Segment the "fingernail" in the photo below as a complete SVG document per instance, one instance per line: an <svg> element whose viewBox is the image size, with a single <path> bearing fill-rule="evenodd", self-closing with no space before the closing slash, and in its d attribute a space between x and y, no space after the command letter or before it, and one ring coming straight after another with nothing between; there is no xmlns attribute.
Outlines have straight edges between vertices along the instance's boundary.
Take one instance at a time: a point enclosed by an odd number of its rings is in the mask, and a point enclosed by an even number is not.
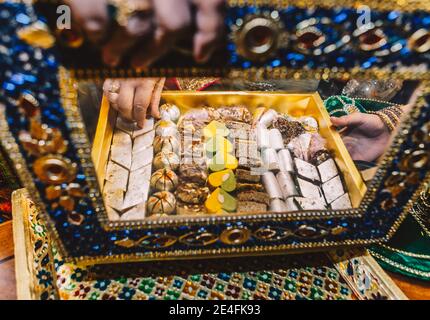
<svg viewBox="0 0 430 320"><path fill-rule="evenodd" d="M88 36L89 40L93 42L100 42L103 36L103 27L101 23L99 21L95 20L90 20L85 23L85 29L89 32Z"/></svg>
<svg viewBox="0 0 430 320"><path fill-rule="evenodd" d="M213 49L215 48L206 48L199 51L198 52L195 57L196 62L201 63L207 63L211 58L215 50Z"/></svg>
<svg viewBox="0 0 430 320"><path fill-rule="evenodd" d="M120 62L120 58L112 56L113 57L108 57L104 59L105 64L111 67L115 67L118 66L119 62Z"/></svg>
<svg viewBox="0 0 430 320"><path fill-rule="evenodd" d="M94 32L98 32L102 30L102 25L98 20L92 19L90 20L88 20L85 24L86 29L89 31Z"/></svg>
<svg viewBox="0 0 430 320"><path fill-rule="evenodd" d="M148 68L148 62L146 61L138 60L134 60L132 63L132 67L140 69L143 71L146 71Z"/></svg>
<svg viewBox="0 0 430 320"><path fill-rule="evenodd" d="M154 61L154 59L149 57L145 57L141 58L142 57L138 57L134 59L133 60L131 64L135 68L141 69L141 71L147 71L150 67L151 65Z"/></svg>
<svg viewBox="0 0 430 320"><path fill-rule="evenodd" d="M210 57L210 55L209 54L205 55L201 54L199 55L195 58L197 63L202 64L207 63Z"/></svg>
<svg viewBox="0 0 430 320"><path fill-rule="evenodd" d="M137 17L133 17L129 19L129 20L126 27L127 32L132 36L143 36L149 32L150 30L150 25L147 20L142 20L141 18Z"/></svg>
<svg viewBox="0 0 430 320"><path fill-rule="evenodd" d="M134 60L131 62L131 66L134 68L138 69L142 69L142 63L139 61Z"/></svg>

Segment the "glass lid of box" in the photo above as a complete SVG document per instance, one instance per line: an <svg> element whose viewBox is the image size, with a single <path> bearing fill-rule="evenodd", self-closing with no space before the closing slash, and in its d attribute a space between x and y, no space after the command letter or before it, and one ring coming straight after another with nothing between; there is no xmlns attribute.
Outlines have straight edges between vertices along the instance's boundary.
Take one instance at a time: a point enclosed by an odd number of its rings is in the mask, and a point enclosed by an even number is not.
<svg viewBox="0 0 430 320"><path fill-rule="evenodd" d="M213 215L283 213L307 210L343 210L359 207L367 188L339 132L331 123L332 110L326 108L317 89L325 96L327 90L317 81L274 80L257 82L214 78L177 78L167 82L157 104L158 114L153 118L150 107L144 120L139 123L128 118L117 104L122 103L121 88L133 81L145 83L145 79L109 80L103 82L80 82L79 99L84 119L88 119L87 127L93 140L93 158L109 221L130 221L150 219L173 219ZM97 127L94 115L90 117L100 105L101 109Z"/></svg>

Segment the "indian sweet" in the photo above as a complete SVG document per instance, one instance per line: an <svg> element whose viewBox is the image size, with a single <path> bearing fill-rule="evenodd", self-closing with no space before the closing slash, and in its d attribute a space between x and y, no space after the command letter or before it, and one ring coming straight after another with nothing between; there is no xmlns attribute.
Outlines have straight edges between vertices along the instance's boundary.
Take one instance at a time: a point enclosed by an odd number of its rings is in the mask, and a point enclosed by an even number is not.
<svg viewBox="0 0 430 320"><path fill-rule="evenodd" d="M155 122L151 118L141 129L118 118L114 133L107 167L103 192L109 215L113 220L127 220L178 215L183 216L192 215L254 213L275 212L279 213L302 210L346 209L351 208L351 201L341 173L335 160L326 146L326 141L319 133L319 122L311 116L294 117L271 108L261 107L256 109L253 115L245 105L221 106L205 106L182 113L180 108L173 104L165 103L160 106L161 121Z"/></svg>

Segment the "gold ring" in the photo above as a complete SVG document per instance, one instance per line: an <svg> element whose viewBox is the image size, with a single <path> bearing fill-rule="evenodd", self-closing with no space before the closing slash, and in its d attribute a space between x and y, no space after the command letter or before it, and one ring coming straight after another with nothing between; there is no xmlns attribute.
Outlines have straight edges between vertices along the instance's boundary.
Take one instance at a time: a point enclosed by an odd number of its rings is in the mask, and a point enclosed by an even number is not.
<svg viewBox="0 0 430 320"><path fill-rule="evenodd" d="M121 83L119 81L115 80L116 81L112 81L110 86L108 90L109 92L110 93L119 93L119 91L121 87Z"/></svg>

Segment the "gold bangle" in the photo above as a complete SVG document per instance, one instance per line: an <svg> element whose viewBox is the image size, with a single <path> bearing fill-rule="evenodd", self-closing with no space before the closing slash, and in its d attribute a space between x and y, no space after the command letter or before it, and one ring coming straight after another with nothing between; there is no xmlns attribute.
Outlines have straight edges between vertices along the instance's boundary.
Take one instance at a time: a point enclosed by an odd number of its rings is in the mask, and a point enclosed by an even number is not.
<svg viewBox="0 0 430 320"><path fill-rule="evenodd" d="M394 131L395 130L395 126L391 119L388 116L382 112L378 112L378 117L379 115L388 127L390 131Z"/></svg>
<svg viewBox="0 0 430 320"><path fill-rule="evenodd" d="M375 112L369 112L370 114L374 114L378 116L383 122L386 125L390 132L394 131L395 127L391 120L388 116L383 113L379 111Z"/></svg>
<svg viewBox="0 0 430 320"><path fill-rule="evenodd" d="M392 112L396 113L399 117L403 116L403 112L404 113L402 109L398 106L393 106L386 108Z"/></svg>
<svg viewBox="0 0 430 320"><path fill-rule="evenodd" d="M394 126L397 126L399 122L400 119L398 118L396 114L387 109L384 109L380 111L380 112L386 115L391 121Z"/></svg>
<svg viewBox="0 0 430 320"><path fill-rule="evenodd" d="M401 117L403 116L403 112L400 107L394 106L384 109L385 110L390 113L396 116L397 122L400 122Z"/></svg>

